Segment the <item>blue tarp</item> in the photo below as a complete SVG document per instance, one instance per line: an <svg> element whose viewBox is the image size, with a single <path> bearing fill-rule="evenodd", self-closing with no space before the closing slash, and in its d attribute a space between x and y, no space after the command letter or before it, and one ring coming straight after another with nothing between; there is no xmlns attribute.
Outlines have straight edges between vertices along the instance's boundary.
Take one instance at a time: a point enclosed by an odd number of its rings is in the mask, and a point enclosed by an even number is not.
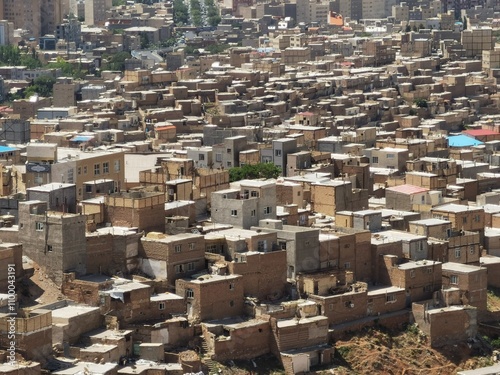
<svg viewBox="0 0 500 375"><path fill-rule="evenodd" d="M11 147L5 146L0 146L0 153L11 152L16 150L16 149Z"/></svg>
<svg viewBox="0 0 500 375"><path fill-rule="evenodd" d="M76 136L71 139L72 142L86 142L94 138L91 136Z"/></svg>
<svg viewBox="0 0 500 375"><path fill-rule="evenodd" d="M454 136L449 136L448 139L448 146L451 147L469 147L476 146L484 144L484 143L466 135L458 135Z"/></svg>

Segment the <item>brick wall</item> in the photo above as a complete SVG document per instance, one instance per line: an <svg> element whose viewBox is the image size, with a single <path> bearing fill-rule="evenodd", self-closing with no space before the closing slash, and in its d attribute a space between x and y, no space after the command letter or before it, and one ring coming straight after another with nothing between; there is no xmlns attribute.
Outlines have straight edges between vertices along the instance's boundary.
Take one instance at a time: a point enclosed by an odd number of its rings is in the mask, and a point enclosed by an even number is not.
<svg viewBox="0 0 500 375"><path fill-rule="evenodd" d="M275 252L252 254L246 254L246 262L234 262L228 263L228 269L231 274L238 274L243 276L244 294L256 297L261 300L277 299L284 295L286 282L286 251L273 251Z"/></svg>

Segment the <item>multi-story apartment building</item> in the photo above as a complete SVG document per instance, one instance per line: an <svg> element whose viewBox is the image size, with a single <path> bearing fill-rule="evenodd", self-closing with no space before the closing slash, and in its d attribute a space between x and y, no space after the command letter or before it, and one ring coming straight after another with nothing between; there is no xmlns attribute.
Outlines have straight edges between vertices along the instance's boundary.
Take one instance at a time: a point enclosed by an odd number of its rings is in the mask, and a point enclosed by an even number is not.
<svg viewBox="0 0 500 375"><path fill-rule="evenodd" d="M90 181L100 180L104 178L115 181L115 187L118 192L124 185L125 176L124 165L124 151L119 149L99 150L93 150L83 151L79 149L71 148L58 148L55 144L39 143L33 143L28 145L27 150L27 156L26 173L24 179L24 183L27 188L55 182L75 184L77 190L76 195L78 200L83 199L84 193L84 183Z"/></svg>
<svg viewBox="0 0 500 375"><path fill-rule="evenodd" d="M13 0L2 0L0 3L0 8L3 13L3 19L13 22L14 28L26 30L34 37L38 37L47 34L54 34L57 25L62 22L64 15L68 14L69 10L69 4L68 0L34 0L26 2L21 2Z"/></svg>
<svg viewBox="0 0 500 375"><path fill-rule="evenodd" d="M85 239L86 221L86 216L57 212L48 211L47 202L35 201L27 201L19 204L19 237L23 239L23 250L27 256L34 260L55 283L61 285L64 272L75 271L79 274L86 274L86 243Z"/></svg>
<svg viewBox="0 0 500 375"><path fill-rule="evenodd" d="M92 26L92 25L99 26L103 26L106 19L106 11L110 9L112 5L112 0L85 0L85 24Z"/></svg>
<svg viewBox="0 0 500 375"><path fill-rule="evenodd" d="M222 223L229 224L247 229L253 226L258 225L260 220L267 219L276 219L276 184L273 182L253 180L241 180L239 189L234 188L218 191L212 193L211 210L212 220L216 223Z"/></svg>

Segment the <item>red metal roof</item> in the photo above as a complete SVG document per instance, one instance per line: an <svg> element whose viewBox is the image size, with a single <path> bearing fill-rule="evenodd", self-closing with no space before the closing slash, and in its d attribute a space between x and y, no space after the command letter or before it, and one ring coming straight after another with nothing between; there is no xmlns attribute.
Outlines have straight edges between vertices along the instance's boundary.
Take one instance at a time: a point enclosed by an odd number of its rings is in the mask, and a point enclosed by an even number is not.
<svg viewBox="0 0 500 375"><path fill-rule="evenodd" d="M491 130L485 129L469 129L471 130L467 130L463 131L463 133L468 134L472 136L479 136L496 135L500 134L500 133Z"/></svg>
<svg viewBox="0 0 500 375"><path fill-rule="evenodd" d="M394 186L396 187L387 188L386 190L397 192L410 195L412 194L416 194L426 192L430 190L430 189L417 186L408 184L403 184L405 185Z"/></svg>

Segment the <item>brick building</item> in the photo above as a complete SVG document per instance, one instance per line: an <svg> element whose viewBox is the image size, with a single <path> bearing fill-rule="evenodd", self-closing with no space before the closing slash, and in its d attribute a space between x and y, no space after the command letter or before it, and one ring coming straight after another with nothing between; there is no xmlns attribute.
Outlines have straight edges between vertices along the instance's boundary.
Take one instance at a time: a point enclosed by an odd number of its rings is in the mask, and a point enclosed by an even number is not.
<svg viewBox="0 0 500 375"><path fill-rule="evenodd" d="M145 237L141 238L139 252L140 264L140 268L145 274L158 279L165 279L170 286L174 287L176 279L190 276L205 269L205 240L203 235L191 234L166 235L151 232Z"/></svg>
<svg viewBox="0 0 500 375"><path fill-rule="evenodd" d="M176 294L184 297L187 305L188 320L198 321L213 320L243 315L244 299L244 289L242 276L238 275L228 275L224 276L207 274L194 279L180 279L176 280Z"/></svg>
<svg viewBox="0 0 500 375"><path fill-rule="evenodd" d="M165 195L162 193L153 193L137 191L135 192L122 192L109 195L105 197L105 221L110 223L114 226L134 227L141 231L143 230L147 232L152 231L165 232L165 211L164 207L165 201Z"/></svg>

